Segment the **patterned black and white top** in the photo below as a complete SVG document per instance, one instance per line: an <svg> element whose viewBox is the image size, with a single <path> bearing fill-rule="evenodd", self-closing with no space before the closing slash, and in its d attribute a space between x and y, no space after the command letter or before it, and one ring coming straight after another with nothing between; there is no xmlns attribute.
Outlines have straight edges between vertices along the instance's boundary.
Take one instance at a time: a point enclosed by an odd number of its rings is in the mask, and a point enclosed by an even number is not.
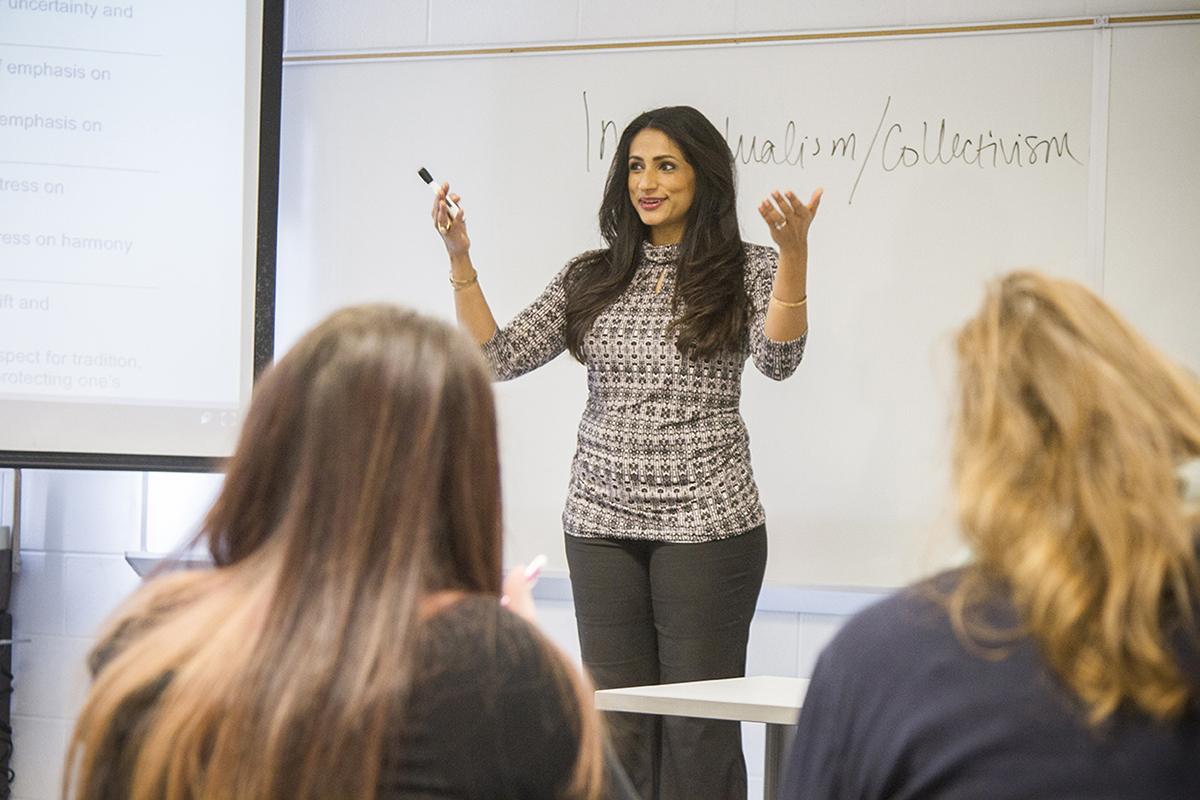
<svg viewBox="0 0 1200 800"><path fill-rule="evenodd" d="M771 342L762 331L778 256L771 248L746 243L746 284L753 308L748 340L740 350L700 359L680 354L669 331L679 245L655 246L645 242L632 284L597 318L583 345L588 377L588 398L579 429L563 523L567 535L700 543L735 536L764 523L765 517L751 470L748 433L739 411L742 371L749 356L766 376L781 381L793 372L803 356L806 334L791 342ZM566 350L564 267L540 296L482 346L499 380L513 379L546 363ZM661 274L662 291L654 293Z"/></svg>

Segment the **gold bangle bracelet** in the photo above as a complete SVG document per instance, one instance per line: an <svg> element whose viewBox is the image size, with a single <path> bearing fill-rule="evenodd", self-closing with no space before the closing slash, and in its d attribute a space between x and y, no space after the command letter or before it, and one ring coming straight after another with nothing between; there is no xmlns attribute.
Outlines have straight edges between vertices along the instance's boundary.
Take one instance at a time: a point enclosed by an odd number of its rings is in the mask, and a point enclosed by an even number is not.
<svg viewBox="0 0 1200 800"><path fill-rule="evenodd" d="M455 291L461 291L477 283L478 276L476 271L469 279L461 280L455 279L452 271L449 276L450 283Z"/></svg>
<svg viewBox="0 0 1200 800"><path fill-rule="evenodd" d="M772 293L770 298L780 305L787 308L797 308L803 306L807 303L807 295L801 300L797 302L791 302L783 301Z"/></svg>

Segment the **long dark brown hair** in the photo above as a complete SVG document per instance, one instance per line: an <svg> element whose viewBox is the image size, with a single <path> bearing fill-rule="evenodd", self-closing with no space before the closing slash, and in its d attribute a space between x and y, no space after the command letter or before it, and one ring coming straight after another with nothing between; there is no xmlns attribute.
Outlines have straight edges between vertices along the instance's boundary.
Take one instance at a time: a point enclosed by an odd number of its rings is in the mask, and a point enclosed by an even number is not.
<svg viewBox="0 0 1200 800"><path fill-rule="evenodd" d="M599 228L608 248L583 255L571 265L565 277L567 346L573 356L582 363L585 337L598 316L615 301L632 280L643 241L650 230L641 220L628 194L629 151L634 137L645 128L661 131L673 141L695 173L696 187L680 246L678 274L673 301L678 350L700 358L742 345L750 317L750 302L744 279L745 256L736 211L736 187L734 159L723 137L705 116L690 106L671 106L645 112L633 120L622 133L610 167L599 213Z"/></svg>
<svg viewBox="0 0 1200 800"><path fill-rule="evenodd" d="M420 627L430 600L451 591L499 596L501 581L501 519L497 441L489 371L476 347L452 327L391 306L377 305L340 310L306 335L261 379L219 497L206 518L200 538L207 540L217 569L159 577L135 593L102 636L91 658L95 679L76 726L64 775L64 795L89 800L104 798L191 800L201 798L373 798L386 738L402 717L419 659ZM589 757L581 756L575 783L594 795L600 768L598 740L584 704L574 699Z"/></svg>

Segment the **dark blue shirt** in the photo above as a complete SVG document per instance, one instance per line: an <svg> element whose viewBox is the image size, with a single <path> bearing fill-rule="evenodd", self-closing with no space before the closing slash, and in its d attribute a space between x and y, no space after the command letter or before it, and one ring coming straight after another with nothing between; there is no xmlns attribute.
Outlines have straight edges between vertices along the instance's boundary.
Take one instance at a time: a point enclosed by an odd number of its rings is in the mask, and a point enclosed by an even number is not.
<svg viewBox="0 0 1200 800"><path fill-rule="evenodd" d="M787 800L829 798L1200 798L1200 712L1195 701L1179 722L1165 726L1124 707L1100 727L1088 726L1082 705L1046 667L1029 637L1018 638L998 651L969 650L958 637L934 592L949 592L958 578L950 572L928 583L899 592L852 618L819 657L801 714L781 796ZM1011 627L1016 614L1003 596L981 609L989 623ZM1200 686L1194 659L1186 656L1184 666Z"/></svg>

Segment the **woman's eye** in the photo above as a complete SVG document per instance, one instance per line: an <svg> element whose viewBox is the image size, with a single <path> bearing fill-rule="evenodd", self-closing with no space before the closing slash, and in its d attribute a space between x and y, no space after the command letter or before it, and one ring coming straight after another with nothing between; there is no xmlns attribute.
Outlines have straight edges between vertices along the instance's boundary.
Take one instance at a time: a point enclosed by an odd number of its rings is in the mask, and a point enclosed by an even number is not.
<svg viewBox="0 0 1200 800"><path fill-rule="evenodd" d="M664 162L660 165L660 169L667 171L672 171L675 169L675 165L670 162Z"/></svg>
<svg viewBox="0 0 1200 800"><path fill-rule="evenodd" d="M632 172L641 171L642 166L639 162L635 162L629 164L629 170Z"/></svg>

